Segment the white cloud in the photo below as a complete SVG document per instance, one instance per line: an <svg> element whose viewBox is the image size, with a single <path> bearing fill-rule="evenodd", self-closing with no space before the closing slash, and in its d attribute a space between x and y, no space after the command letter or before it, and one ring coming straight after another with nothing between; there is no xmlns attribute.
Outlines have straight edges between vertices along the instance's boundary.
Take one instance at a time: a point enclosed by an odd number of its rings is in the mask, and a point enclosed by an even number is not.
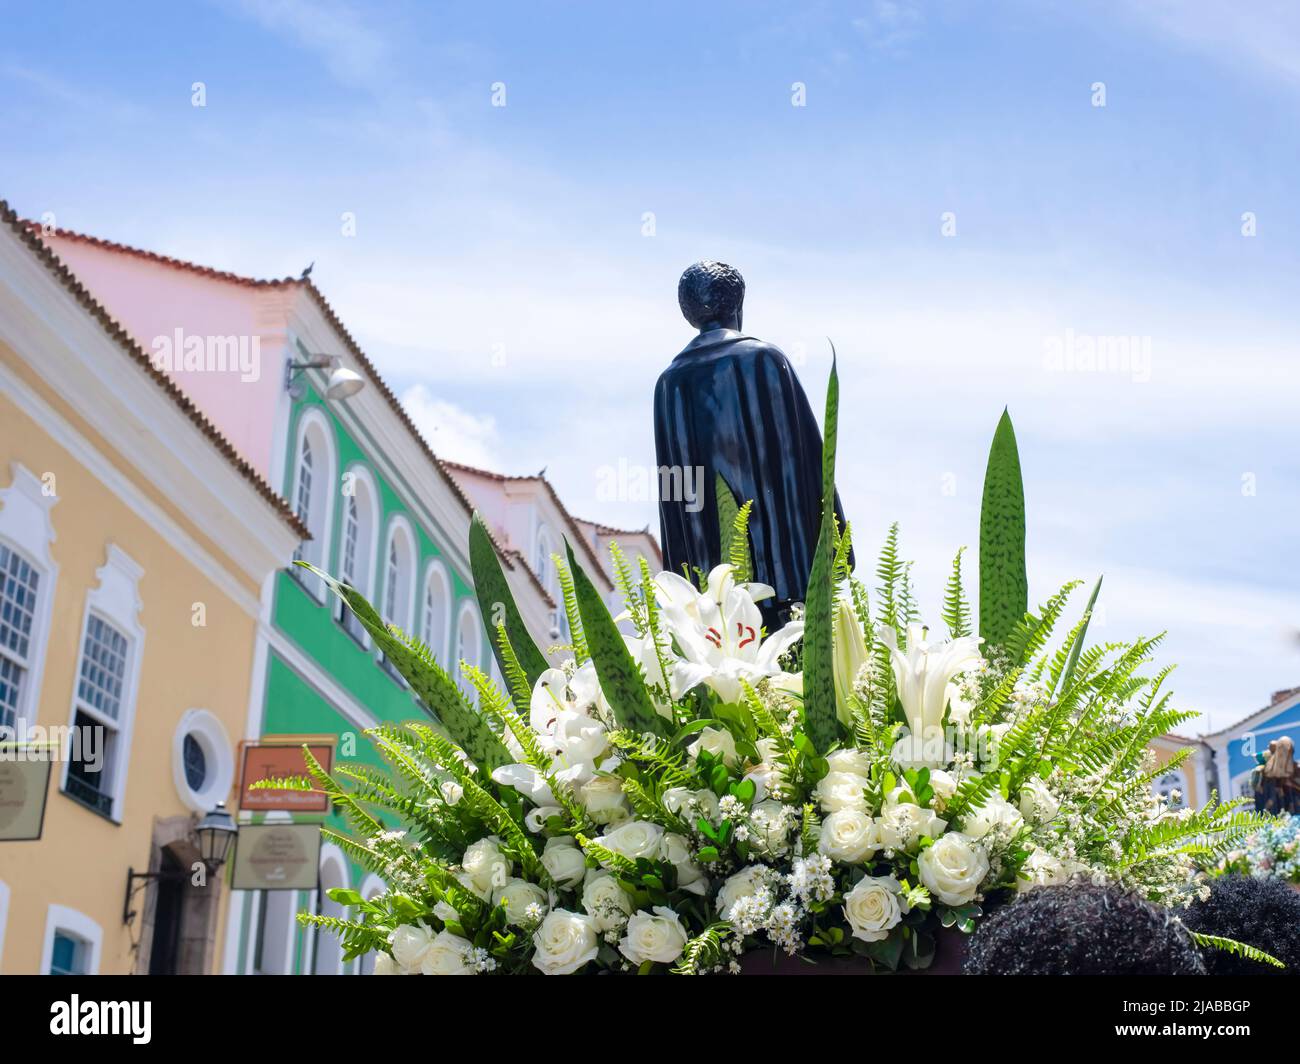
<svg viewBox="0 0 1300 1064"><path fill-rule="evenodd" d="M501 466L499 454L500 440L494 417L472 414L445 400L435 397L426 385L416 384L406 389L400 397L401 403L435 453L441 458L487 469L499 470Z"/></svg>

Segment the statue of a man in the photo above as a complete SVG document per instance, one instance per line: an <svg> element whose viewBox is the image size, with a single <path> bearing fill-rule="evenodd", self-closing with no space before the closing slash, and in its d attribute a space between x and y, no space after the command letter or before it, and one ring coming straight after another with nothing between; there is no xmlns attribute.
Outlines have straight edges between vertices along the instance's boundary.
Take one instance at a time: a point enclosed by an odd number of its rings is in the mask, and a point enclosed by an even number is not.
<svg viewBox="0 0 1300 1064"><path fill-rule="evenodd" d="M773 586L775 597L761 604L768 628L788 620L790 605L804 601L822 514L822 437L809 403L790 362L779 348L741 333L745 283L738 270L724 263L705 261L689 266L679 281L678 300L685 319L700 332L660 375L655 392L655 437L661 484L660 513L665 570L681 573L683 565L708 571L723 560L715 488L719 474L739 504L754 501L749 527L753 554L753 580ZM693 499L661 489L664 484L695 484L698 488ZM834 508L842 528L845 518L837 495Z"/></svg>

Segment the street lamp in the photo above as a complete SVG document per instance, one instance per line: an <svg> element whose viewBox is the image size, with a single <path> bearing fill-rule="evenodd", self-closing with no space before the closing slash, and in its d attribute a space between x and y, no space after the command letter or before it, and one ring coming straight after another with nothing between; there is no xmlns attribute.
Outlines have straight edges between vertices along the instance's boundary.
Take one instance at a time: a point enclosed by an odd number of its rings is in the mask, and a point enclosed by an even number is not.
<svg viewBox="0 0 1300 1064"><path fill-rule="evenodd" d="M224 802L218 802L216 806L204 816L196 828L201 858L210 871L217 871L225 862L231 846L239 829L227 810Z"/></svg>
<svg viewBox="0 0 1300 1064"><path fill-rule="evenodd" d="M300 399L304 391L304 385L297 378L302 371L309 369L332 369L326 384L325 393L326 400L341 401L358 393L365 385L364 379L354 371L338 364L340 360L337 356L317 356L307 361L298 361L290 359L286 364L285 387L293 398Z"/></svg>
<svg viewBox="0 0 1300 1064"><path fill-rule="evenodd" d="M220 802L204 816L195 829L199 845L200 858L209 873L215 873L223 866L238 832L238 826L227 810L224 802ZM124 924L129 926L137 913L132 907L133 897L151 881L159 882L181 880L188 878L184 870L136 873L129 866L123 912Z"/></svg>

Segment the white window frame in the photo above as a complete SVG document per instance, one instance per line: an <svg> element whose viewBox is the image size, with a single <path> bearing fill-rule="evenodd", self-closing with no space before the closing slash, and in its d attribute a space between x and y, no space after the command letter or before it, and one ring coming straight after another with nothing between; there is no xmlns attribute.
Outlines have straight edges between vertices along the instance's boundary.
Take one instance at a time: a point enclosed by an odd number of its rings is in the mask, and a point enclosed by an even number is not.
<svg viewBox="0 0 1300 1064"><path fill-rule="evenodd" d="M56 538L51 511L58 499L57 495L46 495L41 479L17 461L11 463L11 479L8 487L0 490L0 538L10 550L18 553L38 575L36 610L33 620L23 684L16 709L15 722L36 723L59 567L49 548Z"/></svg>
<svg viewBox="0 0 1300 1064"><path fill-rule="evenodd" d="M319 889L314 906L320 914L343 918L347 916L348 908L328 898L327 891L336 888L349 888L351 884L348 862L340 848L336 844L322 843L319 868ZM310 972L317 975L344 975L343 947L341 941L323 928L315 931ZM322 953L327 963L326 970L321 970Z"/></svg>
<svg viewBox="0 0 1300 1064"><path fill-rule="evenodd" d="M114 728L117 736L114 764L109 768L112 804L107 817L115 822L121 823L132 748L132 738L144 646L145 628L140 624L138 615L142 607L138 583L144 572L143 568L115 544L107 545L105 564L96 571L98 586L87 592L77 649L68 722L71 730L79 711ZM104 720L104 715L79 700L79 683L87 633L92 615L98 615L125 636L128 645L119 715L115 721ZM71 735L70 731L63 765L61 786L66 794L71 760Z"/></svg>
<svg viewBox="0 0 1300 1064"><path fill-rule="evenodd" d="M88 955L85 974L98 975L100 967L103 935L100 925L83 913L62 905L50 904L48 908L39 973L47 976L51 965L55 934L60 931L80 939L88 950Z"/></svg>
<svg viewBox="0 0 1300 1064"><path fill-rule="evenodd" d="M202 815L211 811L217 803L228 800L233 783L235 768L233 748L224 726L217 717L206 709L190 708L182 716L174 732L172 753L174 785L183 803L191 810ZM184 767L184 740L192 734L204 753L207 775L203 788L197 792L190 786Z"/></svg>
<svg viewBox="0 0 1300 1064"><path fill-rule="evenodd" d="M340 505L339 540L335 571L340 579L347 580L367 599L373 601L372 587L375 576L380 536L379 496L376 481L368 468L361 463L353 463L344 471L344 478L352 476L353 490L352 497L357 503L358 522L365 525L364 544L365 549L356 561L358 573L346 574L343 565L346 536L347 506L345 496L340 495L345 501ZM348 607L339 599L335 606L335 619L343 624ZM371 644L371 636L356 622L361 644L369 650Z"/></svg>
<svg viewBox="0 0 1300 1064"><path fill-rule="evenodd" d="M428 561L421 587L422 593L419 599L420 637L429 647L437 661L445 668L449 660L449 648L452 630L452 610L454 603L454 592L450 573L441 560L435 558ZM435 608L442 615L434 620L441 625L441 637L435 641L431 638L429 613L427 606L430 592L436 580L441 585L441 595L435 597Z"/></svg>
<svg viewBox="0 0 1300 1064"><path fill-rule="evenodd" d="M385 539L382 591L380 609L381 616L389 623L398 626L405 634L413 631L419 562L418 542L410 521L402 514L395 514L390 518ZM405 541L407 571L403 580L399 571L396 589L399 599L405 591L405 600L400 610L394 610L393 604L388 601L392 563L392 552L396 546L400 556L402 548L396 544L399 536Z"/></svg>
<svg viewBox="0 0 1300 1064"><path fill-rule="evenodd" d="M331 557L330 548L337 480L337 450L332 426L326 414L315 406L309 406L300 413L295 435L294 460L290 498L296 511L302 464L303 442L310 433L313 437L312 493L321 492L319 528L315 527L310 514L300 518L312 534L312 540L302 542L297 556L319 567L325 567ZM293 572L305 589L321 602L326 600L327 588L319 579L295 567ZM310 509L315 510L317 504L313 503Z"/></svg>
<svg viewBox="0 0 1300 1064"><path fill-rule="evenodd" d="M476 699L477 693L473 686L464 676L460 669L460 660L468 660L470 664L482 670L483 666L483 635L480 617L477 607L472 599L464 599L458 612L455 631L454 652L451 663L454 675L468 698ZM472 660L462 653L462 631L468 617L475 640L475 653Z"/></svg>

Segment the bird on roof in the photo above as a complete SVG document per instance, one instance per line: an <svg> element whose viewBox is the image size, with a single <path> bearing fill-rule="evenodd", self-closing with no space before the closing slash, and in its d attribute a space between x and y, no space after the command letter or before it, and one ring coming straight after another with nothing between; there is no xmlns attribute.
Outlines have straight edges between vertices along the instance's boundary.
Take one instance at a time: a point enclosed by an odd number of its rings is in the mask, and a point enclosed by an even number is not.
<svg viewBox="0 0 1300 1064"><path fill-rule="evenodd" d="M302 272L300 276L300 280L306 280L310 275L314 267L314 259Z"/></svg>
<svg viewBox="0 0 1300 1064"><path fill-rule="evenodd" d="M542 468L536 476L540 478L544 476L548 467L549 466L543 466Z"/></svg>

